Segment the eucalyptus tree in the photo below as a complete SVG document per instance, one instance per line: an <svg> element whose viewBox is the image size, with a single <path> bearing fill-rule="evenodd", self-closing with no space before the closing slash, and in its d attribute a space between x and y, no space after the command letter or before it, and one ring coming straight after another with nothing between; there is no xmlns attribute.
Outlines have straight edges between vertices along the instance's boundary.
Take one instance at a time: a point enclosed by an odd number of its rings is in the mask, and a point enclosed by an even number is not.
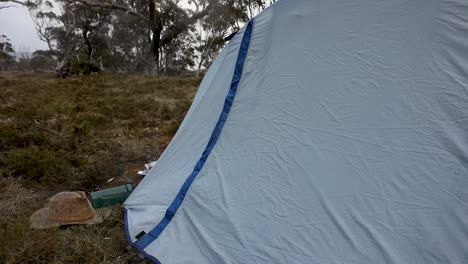
<svg viewBox="0 0 468 264"><path fill-rule="evenodd" d="M14 56L15 52L14 49L11 43L9 38L5 35L0 35L0 71L4 71L8 69L13 63L14 65L15 54Z"/></svg>
<svg viewBox="0 0 468 264"><path fill-rule="evenodd" d="M197 76L204 67L204 69L208 68L216 57L218 53L225 44L225 37L229 35L233 34L239 30L241 26L251 19L275 1L273 0L228 0L226 4L222 8L218 8L215 16L208 16L201 20L198 26L198 30L195 34L198 43L197 50L198 57L197 68Z"/></svg>
<svg viewBox="0 0 468 264"><path fill-rule="evenodd" d="M225 43L223 37L238 30L246 22L268 5L272 1L260 0L187 0L183 2L179 0L54 0L0 0L0 7L6 8L12 5L20 5L28 8L35 25L38 37L46 43L49 50L41 55L49 56L57 62L56 70L59 76L70 74L75 66L93 65L115 71L134 72L145 72L149 74L167 73L173 70L196 69L200 70L209 66Z"/></svg>
<svg viewBox="0 0 468 264"><path fill-rule="evenodd" d="M36 0L35 5L29 8L31 16L35 24L37 34L40 39L47 43L49 51L42 54L47 54L57 61L56 71L58 76L64 77L70 74L74 71L79 72L87 72L91 69L98 69L103 67L103 59L109 51L107 39L111 25L110 10L100 10L90 9L80 4L59 0L52 2L45 0Z"/></svg>
<svg viewBox="0 0 468 264"><path fill-rule="evenodd" d="M215 9L225 4L223 1L213 0L191 0L188 2L196 8L192 9L183 7L181 2L177 0L117 0L110 2L104 2L92 0L65 0L71 3L81 4L88 7L106 9L123 12L126 14L131 15L140 20L149 34L147 41L152 57L150 68L150 72L154 74L159 73L160 65L161 49L173 41L181 34L187 32L190 26L194 24L199 20L215 12Z"/></svg>

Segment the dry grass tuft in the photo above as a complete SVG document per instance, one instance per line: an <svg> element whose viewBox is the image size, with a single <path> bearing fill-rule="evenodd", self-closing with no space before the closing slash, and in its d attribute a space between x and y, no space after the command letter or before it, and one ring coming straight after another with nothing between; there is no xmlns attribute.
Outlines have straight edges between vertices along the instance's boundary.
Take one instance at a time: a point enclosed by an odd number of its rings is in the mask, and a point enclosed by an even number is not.
<svg viewBox="0 0 468 264"><path fill-rule="evenodd" d="M89 191L99 187L109 178L124 176L128 164L142 164L157 159L175 133L191 103L200 79L169 77L152 78L139 76L102 74L62 80L45 75L18 74L14 75L0 75L0 234L0 263L149 263L140 258L134 250L128 247L123 228L123 209L116 206L110 217L101 224L92 226L77 226L44 230L34 230L30 228L29 217L34 211L44 206L48 198L58 191L69 190L80 190Z"/></svg>
<svg viewBox="0 0 468 264"><path fill-rule="evenodd" d="M0 178L0 214L4 217L13 217L22 213L27 206L29 202L36 197L31 190L26 189L22 184L20 179L16 178Z"/></svg>

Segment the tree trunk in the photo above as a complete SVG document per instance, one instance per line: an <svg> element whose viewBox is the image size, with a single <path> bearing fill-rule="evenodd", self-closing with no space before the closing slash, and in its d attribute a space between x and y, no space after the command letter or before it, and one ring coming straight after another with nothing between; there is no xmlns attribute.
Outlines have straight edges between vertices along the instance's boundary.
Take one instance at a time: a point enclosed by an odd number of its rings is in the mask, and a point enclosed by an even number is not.
<svg viewBox="0 0 468 264"><path fill-rule="evenodd" d="M70 59L67 54L60 62L57 66L55 70L56 70L56 76L60 78L65 78L71 75L70 63Z"/></svg>
<svg viewBox="0 0 468 264"><path fill-rule="evenodd" d="M152 46L151 50L153 57L153 62L151 63L153 67L151 74L154 75L159 75L160 73L160 69L159 65L160 59L160 47L161 33L161 29L158 27L154 26L152 29Z"/></svg>
<svg viewBox="0 0 468 264"><path fill-rule="evenodd" d="M150 21L152 25L151 30L152 37L151 50L153 56L153 60L151 63L150 68L150 74L153 75L158 75L159 73L159 63L160 57L159 55L162 26L161 24L157 22L156 17L156 1L154 0L148 0L148 4L149 20Z"/></svg>
<svg viewBox="0 0 468 264"><path fill-rule="evenodd" d="M198 67L196 71L196 77L199 77L201 72L201 68L204 61L204 57L202 55L202 57L199 63L198 62Z"/></svg>
<svg viewBox="0 0 468 264"><path fill-rule="evenodd" d="M82 34L85 44L87 48L86 49L86 53L88 61L89 62L91 63L92 60L93 48L92 42L90 40L88 36L89 31L89 27L88 26L84 26L82 32L83 30Z"/></svg>

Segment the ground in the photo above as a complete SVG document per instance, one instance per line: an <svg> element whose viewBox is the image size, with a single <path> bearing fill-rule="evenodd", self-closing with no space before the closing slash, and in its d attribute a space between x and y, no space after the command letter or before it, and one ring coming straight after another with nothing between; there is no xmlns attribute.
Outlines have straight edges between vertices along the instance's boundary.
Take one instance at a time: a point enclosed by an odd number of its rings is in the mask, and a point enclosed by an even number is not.
<svg viewBox="0 0 468 264"><path fill-rule="evenodd" d="M123 230L123 209L119 206L113 207L111 216L100 225L66 227L47 230L35 230L30 228L29 217L34 211L44 206L48 197L60 191L71 190L80 190L88 192L131 181L138 182L135 170L141 168L144 163L157 159L172 138L190 105L200 79L189 77L148 77L120 74L103 74L65 79L58 79L46 74L11 74L0 74L0 263L146 263L135 250L128 246ZM117 179L109 184L105 183L112 178Z"/></svg>

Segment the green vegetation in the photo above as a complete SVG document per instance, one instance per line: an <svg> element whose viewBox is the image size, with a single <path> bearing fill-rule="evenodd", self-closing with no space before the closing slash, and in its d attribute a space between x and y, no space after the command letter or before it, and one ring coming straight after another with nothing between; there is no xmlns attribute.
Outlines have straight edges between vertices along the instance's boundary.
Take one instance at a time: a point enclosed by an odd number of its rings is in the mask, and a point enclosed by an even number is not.
<svg viewBox="0 0 468 264"><path fill-rule="evenodd" d="M44 206L48 197L59 191L70 190L90 191L99 188L110 178L124 176L127 165L144 163L158 158L176 131L190 105L200 79L187 77L146 77L130 75L102 74L66 79L57 79L46 75L13 74L0 76L0 216L0 263L145 263L134 250L128 247L123 230L123 213L120 207L115 207L110 217L98 226L79 226L46 230L34 230L29 227L29 216L36 210Z"/></svg>

